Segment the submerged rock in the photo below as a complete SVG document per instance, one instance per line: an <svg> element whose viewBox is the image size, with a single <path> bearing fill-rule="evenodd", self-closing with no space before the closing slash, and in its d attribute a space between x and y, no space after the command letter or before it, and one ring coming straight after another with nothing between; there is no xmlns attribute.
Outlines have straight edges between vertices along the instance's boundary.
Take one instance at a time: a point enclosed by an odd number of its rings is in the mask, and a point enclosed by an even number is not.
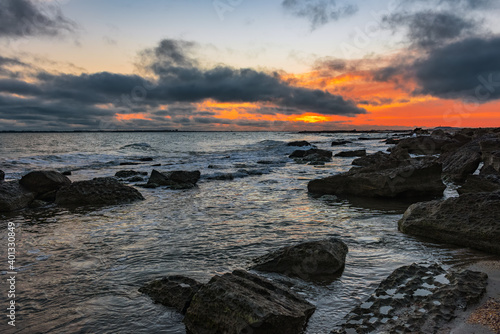
<svg viewBox="0 0 500 334"><path fill-rule="evenodd" d="M0 171L0 182L3 182L5 178L5 174L1 169Z"/></svg>
<svg viewBox="0 0 500 334"><path fill-rule="evenodd" d="M22 177L19 183L23 186L37 195L38 199L45 199L49 201L55 200L55 195L57 190L64 186L70 185L71 181L67 177L60 173L55 171L33 171Z"/></svg>
<svg viewBox="0 0 500 334"><path fill-rule="evenodd" d="M163 173L156 170L153 170L147 184L151 187L158 186L168 186L173 189L189 189L194 187L200 178L201 174L199 171L174 171Z"/></svg>
<svg viewBox="0 0 500 334"><path fill-rule="evenodd" d="M346 151L335 154L335 157L361 157L366 156L366 150L362 150Z"/></svg>
<svg viewBox="0 0 500 334"><path fill-rule="evenodd" d="M115 173L115 176L119 178L130 178L134 176L145 175L147 175L147 172L139 172L131 170L122 170Z"/></svg>
<svg viewBox="0 0 500 334"><path fill-rule="evenodd" d="M405 233L430 239L440 242L458 245L500 255L500 192L488 193L483 192L466 194L442 201L434 201L417 203L409 207L398 224L399 230Z"/></svg>
<svg viewBox="0 0 500 334"><path fill-rule="evenodd" d="M348 251L347 245L339 239L333 238L325 240L307 242L292 246L285 247L276 251L258 258L254 260L255 264L251 269L260 271L280 273L292 277L297 277L307 281L326 280L330 281L339 276L344 267L346 255Z"/></svg>
<svg viewBox="0 0 500 334"><path fill-rule="evenodd" d="M442 165L433 160L423 159L413 159L405 164L399 164L398 162L390 163L381 167L382 169L372 165L360 168L352 168L349 172L311 181L307 184L309 193L336 195L387 198L430 198L441 196L446 187L441 180Z"/></svg>
<svg viewBox="0 0 500 334"><path fill-rule="evenodd" d="M332 155L333 155L331 151L324 150L318 149L312 149L308 150L297 150L292 153L289 157L294 159L298 162L312 162L310 161L319 162L327 162L331 161Z"/></svg>
<svg viewBox="0 0 500 334"><path fill-rule="evenodd" d="M8 182L0 182L0 212L6 212L18 210L25 208L35 199L35 194L24 187L17 181L12 181Z"/></svg>
<svg viewBox="0 0 500 334"><path fill-rule="evenodd" d="M348 314L339 329L331 332L340 334L357 333L437 333L450 321L454 318L456 310L464 310L471 305L478 302L486 291L487 279L487 274L467 270L447 272L437 264L431 265L413 265L397 268L388 278L383 281L371 296Z"/></svg>
<svg viewBox="0 0 500 334"><path fill-rule="evenodd" d="M177 275L175 276L169 276L149 283L139 289L139 291L148 295L155 303L159 303L168 307L173 307L179 312L184 314L189 306L194 295L202 286L202 284L190 278Z"/></svg>
<svg viewBox="0 0 500 334"><path fill-rule="evenodd" d="M267 334L275 333L286 334L297 334L302 333L310 317L314 313L315 307L286 287L272 282L268 280L241 270L237 270L232 273L213 277L210 282L200 288L193 298L185 316L184 320L188 333L197 334L240 333Z"/></svg>
<svg viewBox="0 0 500 334"><path fill-rule="evenodd" d="M337 141L333 141L331 144L331 146L340 146L345 145L353 142L346 140L339 140Z"/></svg>
<svg viewBox="0 0 500 334"><path fill-rule="evenodd" d="M124 185L115 179L113 178L96 178L92 180L74 182L71 185L62 187L57 193L55 202L60 205L80 206L87 205L114 205L126 203L130 203L137 200L142 200L144 199L140 192L129 186Z"/></svg>
<svg viewBox="0 0 500 334"><path fill-rule="evenodd" d="M312 146L309 142L305 141L294 141L287 144L287 146L301 147L308 146Z"/></svg>

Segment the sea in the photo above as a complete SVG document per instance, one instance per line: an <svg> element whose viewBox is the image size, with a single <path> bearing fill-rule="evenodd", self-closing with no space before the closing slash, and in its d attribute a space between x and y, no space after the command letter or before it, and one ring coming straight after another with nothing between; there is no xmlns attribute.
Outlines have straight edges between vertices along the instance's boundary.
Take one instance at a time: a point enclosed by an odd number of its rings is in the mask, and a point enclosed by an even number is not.
<svg viewBox="0 0 500 334"><path fill-rule="evenodd" d="M0 214L1 292L0 333L185 333L182 316L171 309L155 303L137 290L146 283L163 276L180 274L205 282L215 275L251 267L252 259L282 247L306 241L338 237L349 246L343 275L332 282L315 284L274 274L258 273L267 278L283 282L317 307L306 328L306 334L328 333L342 322L344 316L373 292L379 283L398 267L415 263L438 263L447 268L487 258L485 254L466 249L437 244L400 233L396 225L409 204L387 201L353 201L330 196L313 196L307 193L307 183L311 180L348 171L354 158L334 158L323 166L300 164L287 157L297 148L286 146L291 141L306 140L319 148L337 152L364 148L369 153L388 150L384 140L395 133L334 133L306 134L287 132L121 132L117 133L0 133L0 170L4 171L8 180L18 179L32 170L72 171L71 181L113 176L120 170L150 171L198 170L203 174L196 188L187 190L151 189L137 187L146 200L124 205L70 209L50 205L39 209ZM10 221L16 226L16 327L7 326L7 225ZM349 145L331 147L333 140L351 140ZM457 196L455 188L451 183L445 193L445 197ZM224 179L229 173L233 180Z"/></svg>

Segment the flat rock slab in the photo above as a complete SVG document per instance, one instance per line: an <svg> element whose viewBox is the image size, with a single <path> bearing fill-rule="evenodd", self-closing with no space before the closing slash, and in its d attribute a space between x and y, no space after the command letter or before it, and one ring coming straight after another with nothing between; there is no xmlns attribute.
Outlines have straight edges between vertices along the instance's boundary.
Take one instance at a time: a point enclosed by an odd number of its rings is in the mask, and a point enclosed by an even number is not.
<svg viewBox="0 0 500 334"><path fill-rule="evenodd" d="M428 238L439 242L453 244L476 249L495 254L500 254L500 191L490 193L471 193L462 195L442 201L435 201L416 203L409 207L402 218L398 223L399 230L408 234Z"/></svg>
<svg viewBox="0 0 500 334"><path fill-rule="evenodd" d="M260 271L280 273L292 277L297 277L307 281L331 281L340 275L345 265L345 260L348 249L347 245L339 239L333 238L325 240L307 242L292 246L285 247L256 259L253 261L257 264L251 267L251 269Z"/></svg>
<svg viewBox="0 0 500 334"><path fill-rule="evenodd" d="M260 277L241 270L237 270L232 273L214 277L195 294L187 311L184 321L188 333L195 334L243 333L262 334L297 334L302 333L310 317L315 310L314 306L287 288Z"/></svg>
<svg viewBox="0 0 500 334"><path fill-rule="evenodd" d="M478 302L486 291L487 281L487 274L468 270L460 271L446 271L437 264L429 265L413 265L397 268L388 278L383 281L371 296L367 300L356 307L346 316L342 325L331 333L343 334L354 333L437 333L443 326L454 318L457 310L464 310L471 305Z"/></svg>
<svg viewBox="0 0 500 334"><path fill-rule="evenodd" d="M169 276L149 283L139 289L139 291L148 295L155 303L159 303L166 306L175 308L179 313L185 313L190 304L192 299L195 294L202 286L202 284L190 278L177 275L175 276Z"/></svg>
<svg viewBox="0 0 500 334"><path fill-rule="evenodd" d="M122 204L144 199L140 192L129 186L124 185L115 179L113 178L96 178L92 180L82 181L75 182L68 186L63 187L57 192L55 204L73 206L96 205L115 205Z"/></svg>

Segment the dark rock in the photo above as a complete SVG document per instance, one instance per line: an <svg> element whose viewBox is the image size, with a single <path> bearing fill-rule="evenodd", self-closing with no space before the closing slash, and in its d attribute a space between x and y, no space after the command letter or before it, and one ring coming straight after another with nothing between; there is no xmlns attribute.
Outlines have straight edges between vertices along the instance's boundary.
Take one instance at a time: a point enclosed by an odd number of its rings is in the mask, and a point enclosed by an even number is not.
<svg viewBox="0 0 500 334"><path fill-rule="evenodd" d="M65 176L58 172L54 171L35 171L29 173L21 178L19 182L22 186L38 195L46 194L47 193L56 191L64 186L70 185L71 181Z"/></svg>
<svg viewBox="0 0 500 334"><path fill-rule="evenodd" d="M345 145L353 142L345 140L339 140L337 141L333 141L331 145L332 146L338 146Z"/></svg>
<svg viewBox="0 0 500 334"><path fill-rule="evenodd" d="M162 166L162 164L155 164L153 165L150 166L157 167Z"/></svg>
<svg viewBox="0 0 500 334"><path fill-rule="evenodd" d="M477 143L468 143L456 150L444 153L440 156L439 160L443 165L443 174L447 175L452 181L459 182L463 182L467 177L469 175L473 174L477 169L482 159L479 146Z"/></svg>
<svg viewBox="0 0 500 334"><path fill-rule="evenodd" d="M421 136L419 137L412 137L403 139L395 146L400 148L407 149L410 154L415 154L430 155L439 154L447 150L445 147L453 144L460 146L460 143L451 139L445 138L439 138L427 136Z"/></svg>
<svg viewBox="0 0 500 334"><path fill-rule="evenodd" d="M70 171L64 171L63 170L62 175L69 176L73 175L72 174L72 172Z"/></svg>
<svg viewBox="0 0 500 334"><path fill-rule="evenodd" d="M311 146L311 144L309 142L305 141L294 141L289 143L288 142L287 146L302 147L307 146Z"/></svg>
<svg viewBox="0 0 500 334"><path fill-rule="evenodd" d="M388 144L398 144L401 140L402 139L390 138L386 140L385 143Z"/></svg>
<svg viewBox="0 0 500 334"><path fill-rule="evenodd" d="M121 166L135 165L139 165L141 163L133 162L122 162L118 164Z"/></svg>
<svg viewBox="0 0 500 334"><path fill-rule="evenodd" d="M457 190L459 194L471 193L488 192L492 192L500 190L500 174L484 174L482 175L469 175L464 185Z"/></svg>
<svg viewBox="0 0 500 334"><path fill-rule="evenodd" d="M500 212L500 192L488 193L476 193L464 194L456 198L450 198L446 200L417 203L409 207L398 224L400 231L412 235L431 239L439 242L453 244L476 249L491 253L500 254L500 226L499 222Z"/></svg>
<svg viewBox="0 0 500 334"><path fill-rule="evenodd" d="M373 166L379 166L379 168L377 169L392 167L399 165L399 162L395 161L396 165L392 165L385 167L388 162L392 162L389 154L386 154L382 152L376 152L376 153L364 156L353 160L352 164L355 165L364 167Z"/></svg>
<svg viewBox="0 0 500 334"><path fill-rule="evenodd" d="M255 275L237 269L232 273L213 277L208 284L202 286L193 298L185 316L184 320L188 333L197 334L238 333L269 334L273 333L288 334L298 334L303 332L310 317L314 312L314 306L287 288Z"/></svg>
<svg viewBox="0 0 500 334"><path fill-rule="evenodd" d="M456 311L462 312L471 305L478 303L486 291L487 281L487 274L468 270L447 272L437 264L429 265L413 265L398 268L386 279L382 282L371 296L348 314L340 328L331 332L340 334L355 333L440 333L447 323L456 317Z"/></svg>
<svg viewBox="0 0 500 334"><path fill-rule="evenodd" d="M482 154L482 159L484 163L484 167L486 168L490 166L494 168L497 172L500 171L500 139L497 138L493 139L494 138L480 141L480 147Z"/></svg>
<svg viewBox="0 0 500 334"><path fill-rule="evenodd" d="M391 149L390 158L395 159L398 161L402 161L410 159L410 155L407 149L399 147L393 147L395 148Z"/></svg>
<svg viewBox="0 0 500 334"><path fill-rule="evenodd" d="M135 159L138 161L145 162L150 162L154 160L152 157L141 157L143 158L139 158Z"/></svg>
<svg viewBox="0 0 500 334"><path fill-rule="evenodd" d="M201 288L202 284L190 278L176 275L177 276L170 276L148 283L138 291L147 294L155 303L159 303L165 306L174 308L179 312L184 314L189 306L194 295Z"/></svg>
<svg viewBox="0 0 500 334"><path fill-rule="evenodd" d="M12 181L8 182L0 182L0 212L5 212L19 210L27 207L35 198L35 194L22 186L18 181Z"/></svg>
<svg viewBox="0 0 500 334"><path fill-rule="evenodd" d="M429 130L420 128L415 128L417 129L414 129L412 133L418 135L425 135L429 134Z"/></svg>
<svg viewBox="0 0 500 334"><path fill-rule="evenodd" d="M30 203L29 203L28 207L31 209L38 209L45 206L48 203L45 201L39 200L35 200Z"/></svg>
<svg viewBox="0 0 500 334"><path fill-rule="evenodd" d="M133 176L143 175L147 175L149 173L145 172L139 172L131 170L121 170L123 171L118 171L115 175L116 177L121 178L129 178Z"/></svg>
<svg viewBox="0 0 500 334"><path fill-rule="evenodd" d="M194 187L200 178L201 174L199 171L174 171L163 173L153 170L149 179L148 182L149 185L168 186L173 189L189 189Z"/></svg>
<svg viewBox="0 0 500 334"><path fill-rule="evenodd" d="M74 182L71 185L62 187L57 193L55 202L60 205L78 206L91 205L114 205L131 202L144 199L140 192L129 186L124 185L115 179L113 178L96 178L92 180Z"/></svg>
<svg viewBox="0 0 500 334"><path fill-rule="evenodd" d="M335 157L361 157L366 156L366 150L355 150L353 151L346 151L335 154Z"/></svg>
<svg viewBox="0 0 500 334"><path fill-rule="evenodd" d="M1 169L0 171L0 182L3 182L5 178L5 174Z"/></svg>
<svg viewBox="0 0 500 334"><path fill-rule="evenodd" d="M444 138L448 137L447 133L445 132L441 129L438 129L431 132L431 137Z"/></svg>
<svg viewBox="0 0 500 334"><path fill-rule="evenodd" d="M371 166L359 168L352 168L349 172L320 179L310 181L308 185L308 191L312 193L321 194L369 197L382 198L430 198L441 196L446 187L441 180L442 165L433 160L423 159L412 159L393 168L393 164L400 164L394 159L388 161L391 168L381 169L379 170L377 166Z"/></svg>
<svg viewBox="0 0 500 334"><path fill-rule="evenodd" d="M207 176L206 179L211 180L234 180L235 176L231 173L215 173L215 174Z"/></svg>
<svg viewBox="0 0 500 334"><path fill-rule="evenodd" d="M133 176L131 177L126 179L123 181L130 182L142 182L146 180L143 177L139 176Z"/></svg>
<svg viewBox="0 0 500 334"><path fill-rule="evenodd" d="M490 166L483 166L480 171L480 175L496 175L500 176L499 170L498 172L493 166L489 165Z"/></svg>
<svg viewBox="0 0 500 334"><path fill-rule="evenodd" d="M345 258L348 251L347 245L339 239L333 238L325 240L307 242L292 246L285 247L254 260L255 264L251 269L260 271L280 273L292 277L297 277L307 281L315 281L322 280L331 281L339 276L345 265Z"/></svg>
<svg viewBox="0 0 500 334"><path fill-rule="evenodd" d="M332 152L330 151L318 149L312 149L308 150L296 150L288 157L296 159L297 162L301 162L304 163L313 161L316 162L327 162L331 161L332 156Z"/></svg>

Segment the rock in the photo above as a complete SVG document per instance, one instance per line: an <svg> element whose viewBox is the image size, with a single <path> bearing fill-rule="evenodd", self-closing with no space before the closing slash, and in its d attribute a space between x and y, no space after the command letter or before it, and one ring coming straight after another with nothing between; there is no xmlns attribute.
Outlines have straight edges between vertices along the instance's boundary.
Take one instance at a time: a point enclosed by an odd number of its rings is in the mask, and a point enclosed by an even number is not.
<svg viewBox="0 0 500 334"><path fill-rule="evenodd" d="M431 137L444 138L448 137L446 133L441 129L437 129L431 132Z"/></svg>
<svg viewBox="0 0 500 334"><path fill-rule="evenodd" d="M159 303L165 306L174 308L179 312L184 314L189 306L194 295L201 288L202 284L190 278L176 275L177 276L170 276L148 283L138 291L148 295L155 303Z"/></svg>
<svg viewBox="0 0 500 334"><path fill-rule="evenodd" d="M148 181L148 185L164 186L168 186L173 189L189 189L194 187L200 178L201 174L199 171L174 171L163 173L153 170L150 177Z"/></svg>
<svg viewBox="0 0 500 334"><path fill-rule="evenodd" d="M129 178L135 176L142 175L146 175L149 173L145 172L139 172L131 170L122 170L115 173L115 175L116 177L121 178Z"/></svg>
<svg viewBox="0 0 500 334"><path fill-rule="evenodd" d="M415 128L417 129L414 129L412 133L418 135L425 135L429 134L429 130L420 128Z"/></svg>
<svg viewBox="0 0 500 334"><path fill-rule="evenodd" d="M471 305L478 303L485 292L488 278L486 274L468 270L447 272L437 264L427 265L412 264L412 265L398 268L387 278L383 281L369 298L349 312L339 329L331 332L340 334L357 333L440 333L447 323L456 317L456 311L462 312Z"/></svg>
<svg viewBox="0 0 500 334"><path fill-rule="evenodd" d="M234 174L230 173L215 173L215 174L207 176L206 179L211 180L234 180Z"/></svg>
<svg viewBox="0 0 500 334"><path fill-rule="evenodd" d="M484 164L480 171L480 175L495 175L500 176L500 174L493 166L489 165L490 166L484 166Z"/></svg>
<svg viewBox="0 0 500 334"><path fill-rule="evenodd" d="M479 146L477 143L470 143L460 147L460 149L444 153L440 156L439 160L443 165L443 173L455 182L464 182L468 175L473 174L477 169L482 159Z"/></svg>
<svg viewBox="0 0 500 334"><path fill-rule="evenodd" d="M29 203L28 207L31 209L38 209L45 206L48 203L45 201L39 200L35 200L30 203Z"/></svg>
<svg viewBox="0 0 500 334"><path fill-rule="evenodd" d="M353 151L346 151L335 154L335 157L359 157L366 156L366 150L355 150Z"/></svg>
<svg viewBox="0 0 500 334"><path fill-rule="evenodd" d="M71 184L71 181L65 176L58 172L54 171L33 171L22 177L19 183L27 189L36 194L41 195L49 193L53 193L63 187Z"/></svg>
<svg viewBox="0 0 500 334"><path fill-rule="evenodd" d="M5 174L1 169L0 171L0 182L3 182L5 178Z"/></svg>
<svg viewBox="0 0 500 334"><path fill-rule="evenodd" d="M154 164L150 166L157 167L162 166L162 164Z"/></svg>
<svg viewBox="0 0 500 334"><path fill-rule="evenodd" d="M184 320L188 333L197 334L238 333L267 334L275 333L290 334L298 334L303 332L310 317L315 310L314 306L287 288L260 277L241 270L237 270L222 276L215 276L195 294L187 311Z"/></svg>
<svg viewBox="0 0 500 334"><path fill-rule="evenodd" d="M308 183L308 192L313 193L320 194L369 197L382 198L430 198L441 196L446 187L441 180L442 165L433 160L421 159L412 159L404 164L393 167L393 163L389 161L391 168L379 169L375 166L371 166L359 168L352 168L349 172L311 181Z"/></svg>
<svg viewBox="0 0 500 334"><path fill-rule="evenodd" d="M439 154L447 150L447 146L454 145L460 146L459 142L446 138L439 138L427 136L422 136L418 137L412 137L403 139L395 146L399 148L407 149L410 154L415 154L430 155Z"/></svg>
<svg viewBox="0 0 500 334"><path fill-rule="evenodd" d="M74 182L71 185L62 187L57 193L55 202L60 205L76 206L93 205L116 205L126 203L130 203L137 200L142 200L144 199L140 192L129 186L124 185L115 179L113 178L96 178L92 180Z"/></svg>
<svg viewBox="0 0 500 334"><path fill-rule="evenodd" d="M353 160L352 164L355 165L364 167L373 166L378 166L377 169L387 168L391 167L395 167L400 164L398 161L391 159L390 155L382 152L376 152L376 153L364 156ZM387 165L387 163L391 163L391 166Z"/></svg>
<svg viewBox="0 0 500 334"><path fill-rule="evenodd" d="M287 144L287 146L301 147L308 146L312 146L309 142L305 141L294 141Z"/></svg>
<svg viewBox="0 0 500 334"><path fill-rule="evenodd" d="M138 161L145 162L150 162L154 160L152 157L141 157L143 158L139 158L135 159Z"/></svg>
<svg viewBox="0 0 500 334"><path fill-rule="evenodd" d="M35 194L22 186L18 181L12 181L8 182L0 182L0 212L5 212L19 210L27 207L35 198Z"/></svg>
<svg viewBox="0 0 500 334"><path fill-rule="evenodd" d="M500 175L496 174L484 174L482 175L469 175L465 183L462 187L458 188L458 193L461 194L470 193L489 192L500 191Z"/></svg>
<svg viewBox="0 0 500 334"><path fill-rule="evenodd" d="M332 153L333 152L325 150L317 149L312 149L308 150L296 150L288 157L293 158L298 162L300 163L313 162L327 162L331 161Z"/></svg>
<svg viewBox="0 0 500 334"><path fill-rule="evenodd" d="M480 141L480 147L482 154L482 159L484 163L484 169L491 165L497 172L500 171L500 139L496 138L494 139L493 138L489 139Z"/></svg>
<svg viewBox="0 0 500 334"><path fill-rule="evenodd" d="M72 174L72 172L70 171L64 171L63 170L62 175L69 176L73 175Z"/></svg>
<svg viewBox="0 0 500 334"><path fill-rule="evenodd" d="M500 214L500 192L484 193L474 193L464 194L456 198L452 198L442 201L433 201L414 204L408 208L403 217L398 223L400 231L412 235L431 239L439 242L453 244L480 250L486 252L500 254L500 224L498 218Z"/></svg>
<svg viewBox="0 0 500 334"><path fill-rule="evenodd" d="M333 141L331 145L332 146L338 146L345 145L353 142L345 140L339 140L337 141Z"/></svg>
<svg viewBox="0 0 500 334"><path fill-rule="evenodd" d="M344 268L346 255L348 251L347 245L339 239L331 238L326 240L306 242L297 245L285 247L253 260L256 264L250 269L267 272L274 272L286 275L292 277L297 277L307 281L315 281L322 280L331 281L339 276Z"/></svg>
<svg viewBox="0 0 500 334"><path fill-rule="evenodd" d="M141 163L133 162L122 162L118 164L121 166L135 165L139 165Z"/></svg>
<svg viewBox="0 0 500 334"><path fill-rule="evenodd" d="M391 144L398 144L401 140L402 139L391 138L387 138L389 139L385 140L385 143L390 145Z"/></svg>

